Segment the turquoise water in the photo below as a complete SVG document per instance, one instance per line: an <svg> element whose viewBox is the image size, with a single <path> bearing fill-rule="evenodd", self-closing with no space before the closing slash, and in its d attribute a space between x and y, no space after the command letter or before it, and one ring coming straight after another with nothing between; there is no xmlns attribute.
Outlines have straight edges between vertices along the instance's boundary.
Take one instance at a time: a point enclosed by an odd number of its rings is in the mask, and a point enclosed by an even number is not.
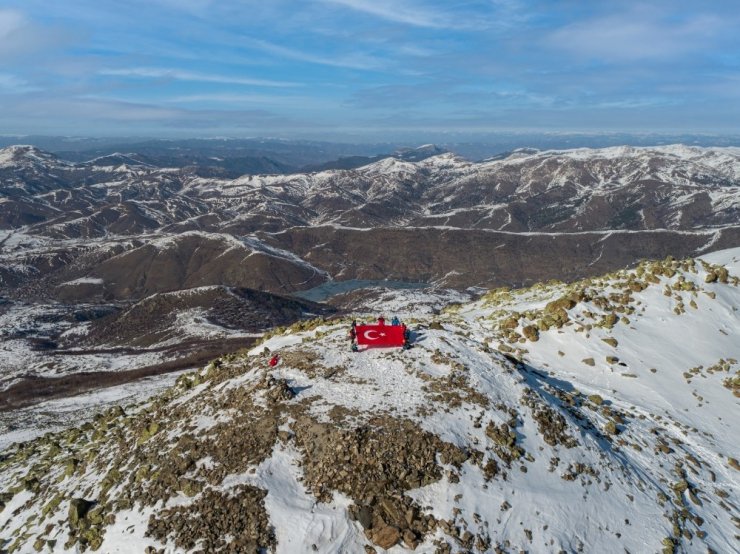
<svg viewBox="0 0 740 554"><path fill-rule="evenodd" d="M323 302L335 295L366 288L376 287L380 287L396 289L419 289L426 288L430 285L425 283L385 280L364 280L355 279L343 281L330 281L311 289L306 290L293 293L293 296L303 299L315 302Z"/></svg>

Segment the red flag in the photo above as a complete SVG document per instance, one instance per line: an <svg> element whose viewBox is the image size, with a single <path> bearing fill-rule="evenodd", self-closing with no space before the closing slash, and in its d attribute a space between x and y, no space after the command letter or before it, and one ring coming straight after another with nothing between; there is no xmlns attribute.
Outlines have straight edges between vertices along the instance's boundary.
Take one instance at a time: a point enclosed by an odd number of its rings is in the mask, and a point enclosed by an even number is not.
<svg viewBox="0 0 740 554"><path fill-rule="evenodd" d="M375 346L392 347L396 346L399 347L403 346L404 340L404 336L403 327L399 325L356 325L357 343L361 345Z"/></svg>

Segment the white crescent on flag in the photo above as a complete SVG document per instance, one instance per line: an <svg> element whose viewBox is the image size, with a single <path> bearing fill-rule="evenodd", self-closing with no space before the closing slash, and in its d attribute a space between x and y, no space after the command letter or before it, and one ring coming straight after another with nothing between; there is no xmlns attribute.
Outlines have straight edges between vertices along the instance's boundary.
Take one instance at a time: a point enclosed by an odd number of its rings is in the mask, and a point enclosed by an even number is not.
<svg viewBox="0 0 740 554"><path fill-rule="evenodd" d="M377 334L377 331L373 330L368 330L364 332L364 337L368 340L377 340L378 338L378 336L370 336L371 333L376 334Z"/></svg>

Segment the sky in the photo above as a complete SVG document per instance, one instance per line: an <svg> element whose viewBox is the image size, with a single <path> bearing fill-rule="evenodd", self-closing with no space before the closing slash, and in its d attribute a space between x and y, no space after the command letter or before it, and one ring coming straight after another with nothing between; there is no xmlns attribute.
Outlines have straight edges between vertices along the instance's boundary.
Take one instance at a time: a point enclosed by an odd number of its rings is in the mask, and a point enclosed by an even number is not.
<svg viewBox="0 0 740 554"><path fill-rule="evenodd" d="M334 139L392 139L397 135L455 134L468 136L495 131L740 133L740 2L723 0L704 2L677 0L311 0L63 0L0 0L0 134L40 134L86 136L236 137L259 136Z"/></svg>

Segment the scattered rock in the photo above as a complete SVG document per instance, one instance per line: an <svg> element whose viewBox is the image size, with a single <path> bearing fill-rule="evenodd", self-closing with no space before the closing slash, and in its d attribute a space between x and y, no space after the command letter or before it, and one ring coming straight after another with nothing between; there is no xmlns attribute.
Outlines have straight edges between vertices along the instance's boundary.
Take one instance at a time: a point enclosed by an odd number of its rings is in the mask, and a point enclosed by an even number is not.
<svg viewBox="0 0 740 554"><path fill-rule="evenodd" d="M531 340L529 341L535 342L539 340L539 330L536 326L532 325L528 325L522 329L522 333L526 339Z"/></svg>
<svg viewBox="0 0 740 554"><path fill-rule="evenodd" d="M589 402L590 401L598 406L602 405L604 401L604 399L598 394L588 395Z"/></svg>
<svg viewBox="0 0 740 554"><path fill-rule="evenodd" d="M371 541L381 548L388 549L396 545L401 539L401 534L399 529L393 526L387 525L386 526L367 532Z"/></svg>
<svg viewBox="0 0 740 554"><path fill-rule="evenodd" d="M241 485L231 488L228 494L208 489L191 505L164 509L152 515L149 520L146 535L163 542L170 540L180 549L191 550L197 547L205 552L255 552L274 549L276 541L264 504L267 491L248 485Z"/></svg>
<svg viewBox="0 0 740 554"><path fill-rule="evenodd" d="M70 503L68 513L68 522L72 528L76 528L80 525L80 521L85 518L89 511L94 506L94 502L86 500L82 498L74 498Z"/></svg>

